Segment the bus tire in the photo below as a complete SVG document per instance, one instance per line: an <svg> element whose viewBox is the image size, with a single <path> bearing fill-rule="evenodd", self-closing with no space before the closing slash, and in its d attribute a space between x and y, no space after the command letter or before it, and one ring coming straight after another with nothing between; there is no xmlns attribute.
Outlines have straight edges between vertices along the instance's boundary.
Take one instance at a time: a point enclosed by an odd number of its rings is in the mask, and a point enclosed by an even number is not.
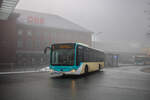
<svg viewBox="0 0 150 100"><path fill-rule="evenodd" d="M84 71L86 75L88 72L88 65L86 65Z"/></svg>
<svg viewBox="0 0 150 100"><path fill-rule="evenodd" d="M103 71L100 63L99 66L99 71Z"/></svg>

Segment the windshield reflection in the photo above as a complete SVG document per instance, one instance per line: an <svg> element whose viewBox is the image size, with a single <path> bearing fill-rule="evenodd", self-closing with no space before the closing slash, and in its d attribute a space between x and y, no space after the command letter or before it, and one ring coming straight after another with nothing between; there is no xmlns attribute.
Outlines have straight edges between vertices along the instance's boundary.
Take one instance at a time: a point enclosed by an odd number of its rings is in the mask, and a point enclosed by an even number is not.
<svg viewBox="0 0 150 100"><path fill-rule="evenodd" d="M53 65L59 65L70 66L74 65L74 49L56 49L52 51L52 53L51 60L52 58L51 63Z"/></svg>

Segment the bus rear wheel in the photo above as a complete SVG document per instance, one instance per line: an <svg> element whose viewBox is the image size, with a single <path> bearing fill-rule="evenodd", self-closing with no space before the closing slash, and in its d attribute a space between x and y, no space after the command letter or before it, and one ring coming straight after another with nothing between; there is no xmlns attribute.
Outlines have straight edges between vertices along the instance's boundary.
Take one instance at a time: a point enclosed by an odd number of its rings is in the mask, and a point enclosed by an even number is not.
<svg viewBox="0 0 150 100"><path fill-rule="evenodd" d="M88 72L88 66L86 65L84 71L86 75Z"/></svg>
<svg viewBox="0 0 150 100"><path fill-rule="evenodd" d="M99 71L103 71L100 63L99 66Z"/></svg>

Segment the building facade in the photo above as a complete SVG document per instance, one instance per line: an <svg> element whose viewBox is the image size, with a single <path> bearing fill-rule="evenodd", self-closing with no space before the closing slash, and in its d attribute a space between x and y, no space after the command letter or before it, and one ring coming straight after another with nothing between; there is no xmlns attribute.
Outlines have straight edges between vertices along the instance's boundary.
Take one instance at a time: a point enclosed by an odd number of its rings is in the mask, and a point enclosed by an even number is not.
<svg viewBox="0 0 150 100"><path fill-rule="evenodd" d="M44 56L43 51L46 46L48 46L53 43L74 42L79 42L87 44L91 46L91 32L67 20L58 16L28 11L20 10L16 10L9 18L8 20L4 21L0 21L0 67L9 68L12 66L19 67L19 68L26 67L31 67L47 65L49 64L49 55L45 55Z"/></svg>

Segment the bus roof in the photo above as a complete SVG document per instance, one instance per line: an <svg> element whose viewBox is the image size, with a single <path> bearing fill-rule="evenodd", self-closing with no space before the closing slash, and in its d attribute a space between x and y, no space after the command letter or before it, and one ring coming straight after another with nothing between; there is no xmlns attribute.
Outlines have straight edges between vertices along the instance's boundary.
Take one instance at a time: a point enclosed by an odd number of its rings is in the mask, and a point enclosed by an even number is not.
<svg viewBox="0 0 150 100"><path fill-rule="evenodd" d="M93 49L104 52L104 50L97 49L89 46L89 45L82 43L76 43L86 47Z"/></svg>

